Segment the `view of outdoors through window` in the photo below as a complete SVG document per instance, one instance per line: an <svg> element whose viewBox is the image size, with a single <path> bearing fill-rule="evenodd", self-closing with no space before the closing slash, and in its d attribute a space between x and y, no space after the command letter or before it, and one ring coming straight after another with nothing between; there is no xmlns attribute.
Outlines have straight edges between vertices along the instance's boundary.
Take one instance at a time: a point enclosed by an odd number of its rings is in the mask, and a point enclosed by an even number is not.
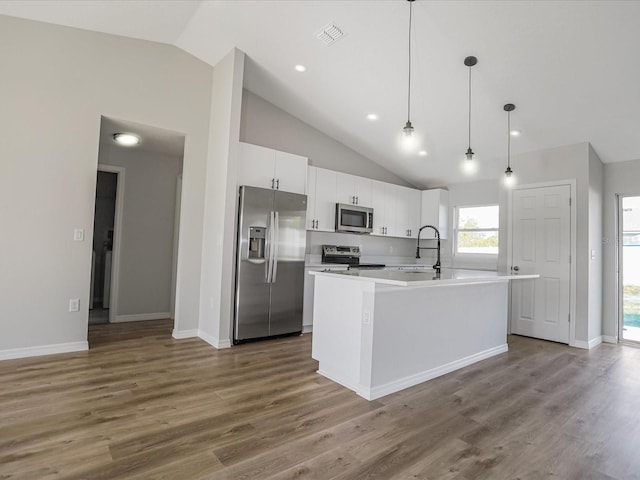
<svg viewBox="0 0 640 480"><path fill-rule="evenodd" d="M623 297L623 340L640 341L640 196L622 198L622 275Z"/></svg>
<svg viewBox="0 0 640 480"><path fill-rule="evenodd" d="M456 253L469 254L498 254L499 236L499 209L498 205L491 205L487 206L467 207L459 207L458 210L456 231L455 246Z"/></svg>

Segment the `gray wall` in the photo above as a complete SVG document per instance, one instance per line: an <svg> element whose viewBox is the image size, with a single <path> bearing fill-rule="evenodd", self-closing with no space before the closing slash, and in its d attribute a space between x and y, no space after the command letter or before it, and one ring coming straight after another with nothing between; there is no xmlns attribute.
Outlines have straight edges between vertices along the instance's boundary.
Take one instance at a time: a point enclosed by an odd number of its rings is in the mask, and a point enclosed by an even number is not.
<svg viewBox="0 0 640 480"><path fill-rule="evenodd" d="M596 306L599 300L589 298L593 296L598 297L603 293L591 289L599 282L600 272L596 262L592 265L589 252L593 248L598 251L597 245L593 245L594 239L592 232L597 232L597 225L590 225L590 221L597 223L597 193L600 174L597 166L600 161L587 142L513 156L511 164L519 185L574 179L576 183L576 196L573 200L576 204L577 215L576 268L577 283L576 288L576 316L575 323L576 341L587 342L600 336L600 310L590 312L590 306ZM501 191L501 232L508 230L508 191L503 187ZM499 267L509 265L506 248L501 243ZM593 167L594 173L589 172ZM590 195L593 188L594 194Z"/></svg>
<svg viewBox="0 0 640 480"><path fill-rule="evenodd" d="M309 158L309 165L361 176L390 183L406 186L412 186L408 182L307 124L296 118L260 97L245 89L242 98L242 115L240 129L240 141L250 143L304 156Z"/></svg>
<svg viewBox="0 0 640 480"><path fill-rule="evenodd" d="M588 256L589 268L589 278L588 291L589 299L588 324L590 340L602 336L603 266L603 253L602 242L603 234L604 166L594 149L589 145L588 155L589 167L589 252Z"/></svg>
<svg viewBox="0 0 640 480"><path fill-rule="evenodd" d="M170 305L175 207L176 201L176 180L182 168L182 158L104 143L100 147L98 163L103 164L125 167L124 195L119 277L116 316L122 316L146 314L162 314L158 319L170 315Z"/></svg>
<svg viewBox="0 0 640 480"><path fill-rule="evenodd" d="M172 46L13 18L0 15L0 56L2 68L0 93L3 173L0 177L0 215L3 232L12 232L0 238L0 292L0 350L55 345L79 347L86 342L95 191L101 115L118 118L185 133L184 176L179 250L176 325L182 329L198 329L203 207L211 103L212 67ZM68 312L69 298L80 298L80 312ZM84 228L84 242L73 242L73 228ZM47 240L43 249L43 234Z"/></svg>
<svg viewBox="0 0 640 480"><path fill-rule="evenodd" d="M612 341L618 337L617 322L618 294L616 289L617 285L617 250L616 246L618 238L616 220L618 205L616 195L640 195L640 160L629 161L604 165L604 174L603 245L603 335Z"/></svg>

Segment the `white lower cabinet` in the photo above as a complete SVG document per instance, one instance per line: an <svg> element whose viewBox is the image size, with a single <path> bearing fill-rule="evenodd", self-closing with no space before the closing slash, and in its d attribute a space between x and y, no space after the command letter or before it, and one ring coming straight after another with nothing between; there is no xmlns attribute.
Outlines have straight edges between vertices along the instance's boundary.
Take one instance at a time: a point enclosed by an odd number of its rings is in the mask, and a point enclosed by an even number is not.
<svg viewBox="0 0 640 480"><path fill-rule="evenodd" d="M308 273L312 271L320 271L328 269L335 271L346 270L349 268L346 266L321 266L305 267L304 286L303 320L303 333L311 332L313 321L314 297L314 276Z"/></svg>

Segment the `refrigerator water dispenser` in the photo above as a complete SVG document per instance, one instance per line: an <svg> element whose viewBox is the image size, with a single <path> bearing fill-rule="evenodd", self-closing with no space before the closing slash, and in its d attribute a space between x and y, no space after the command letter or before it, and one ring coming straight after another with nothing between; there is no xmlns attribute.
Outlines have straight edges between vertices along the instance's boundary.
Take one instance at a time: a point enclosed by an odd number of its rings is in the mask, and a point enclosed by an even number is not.
<svg viewBox="0 0 640 480"><path fill-rule="evenodd" d="M249 229L248 259L253 260L265 260L265 239L266 227L260 227L250 226Z"/></svg>

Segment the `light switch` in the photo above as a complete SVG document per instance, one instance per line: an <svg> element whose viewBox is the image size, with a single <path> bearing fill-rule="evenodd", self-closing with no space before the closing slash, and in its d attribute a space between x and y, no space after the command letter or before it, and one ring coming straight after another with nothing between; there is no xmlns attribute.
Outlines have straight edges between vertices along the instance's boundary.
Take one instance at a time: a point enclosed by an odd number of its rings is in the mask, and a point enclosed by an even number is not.
<svg viewBox="0 0 640 480"><path fill-rule="evenodd" d="M70 299L69 302L69 312L78 312L79 310L79 299Z"/></svg>
<svg viewBox="0 0 640 480"><path fill-rule="evenodd" d="M84 239L84 230L80 228L76 228L75 230L74 228L74 241L83 241Z"/></svg>

